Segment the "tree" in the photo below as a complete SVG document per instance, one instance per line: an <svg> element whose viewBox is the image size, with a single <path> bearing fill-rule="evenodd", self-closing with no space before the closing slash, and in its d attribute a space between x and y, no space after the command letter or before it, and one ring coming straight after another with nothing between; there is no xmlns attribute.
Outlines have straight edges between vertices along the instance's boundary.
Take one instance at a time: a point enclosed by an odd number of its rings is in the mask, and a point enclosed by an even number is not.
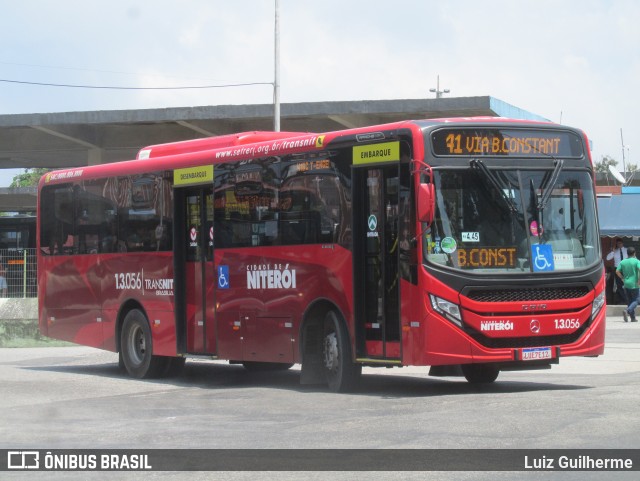
<svg viewBox="0 0 640 481"><path fill-rule="evenodd" d="M43 175L49 172L54 169L40 168L26 168L24 173L16 175L13 179L10 187L30 187L37 186L40 179Z"/></svg>
<svg viewBox="0 0 640 481"><path fill-rule="evenodd" d="M609 173L609 166L615 166L619 163L609 155L604 155L606 156L602 156L601 160L595 163L595 172L607 174Z"/></svg>

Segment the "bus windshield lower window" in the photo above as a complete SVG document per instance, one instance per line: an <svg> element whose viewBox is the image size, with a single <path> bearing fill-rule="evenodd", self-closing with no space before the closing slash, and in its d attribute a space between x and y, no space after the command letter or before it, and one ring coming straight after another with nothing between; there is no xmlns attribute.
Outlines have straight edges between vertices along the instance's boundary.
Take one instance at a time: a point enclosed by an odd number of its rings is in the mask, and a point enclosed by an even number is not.
<svg viewBox="0 0 640 481"><path fill-rule="evenodd" d="M562 170L553 186L549 184L549 170L492 170L489 175L494 179L490 182L479 168L465 170L435 170L436 206L435 221L425 232L423 243L423 255L426 264L440 264L451 268L480 273L513 272L537 272L579 270L591 265L600 259L600 249L597 232L594 194L591 179L586 171ZM547 203L540 202L546 192Z"/></svg>

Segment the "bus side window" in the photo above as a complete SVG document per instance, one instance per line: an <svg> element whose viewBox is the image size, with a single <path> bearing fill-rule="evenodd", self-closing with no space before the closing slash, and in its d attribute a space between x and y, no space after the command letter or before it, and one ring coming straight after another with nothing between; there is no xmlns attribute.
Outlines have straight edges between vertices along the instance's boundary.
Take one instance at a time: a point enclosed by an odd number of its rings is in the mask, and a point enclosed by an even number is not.
<svg viewBox="0 0 640 481"><path fill-rule="evenodd" d="M100 252L118 252L167 251L172 249L172 237L171 233L173 214L170 206L173 200L171 182L164 173L149 173L141 176L131 176L108 179L104 184L100 184L100 189L93 189L96 193L101 190L100 198L96 200L100 207Z"/></svg>
<svg viewBox="0 0 640 481"><path fill-rule="evenodd" d="M70 245L70 237L72 233L72 192L69 184L42 189L40 202L41 208L41 231L40 238L42 253L52 255L60 255L67 254L66 250L68 245Z"/></svg>
<svg viewBox="0 0 640 481"><path fill-rule="evenodd" d="M326 173L326 171L312 174L298 173L284 180L279 192L278 220L279 240L280 245L323 243L338 241L338 233L341 228L341 216L346 208L346 204L339 180L335 172Z"/></svg>
<svg viewBox="0 0 640 481"><path fill-rule="evenodd" d="M315 211L305 211L303 212L281 212L280 217L279 228L281 241L280 243L284 245L297 244L310 244L319 242L320 226L320 213Z"/></svg>

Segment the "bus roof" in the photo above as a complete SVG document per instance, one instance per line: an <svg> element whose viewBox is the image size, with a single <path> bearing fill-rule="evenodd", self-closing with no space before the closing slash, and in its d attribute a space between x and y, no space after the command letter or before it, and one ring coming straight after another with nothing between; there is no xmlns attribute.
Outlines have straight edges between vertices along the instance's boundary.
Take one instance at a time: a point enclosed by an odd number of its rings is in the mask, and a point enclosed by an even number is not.
<svg viewBox="0 0 640 481"><path fill-rule="evenodd" d="M140 149L136 157L138 160L192 152L202 151L234 146L305 135L307 133L299 132L248 131L250 132L244 132L197 139L146 146Z"/></svg>
<svg viewBox="0 0 640 481"><path fill-rule="evenodd" d="M384 136L374 136L383 131L406 129L416 132L423 129L439 125L464 124L488 124L528 126L561 126L548 122L513 119L502 117L457 117L449 118L418 120L408 120L390 123L322 133L252 131L194 140L148 146L140 150L135 160L80 167L50 172L41 179L40 186L77 180L111 176L134 175L156 170L175 169L262 157L292 154L308 151L310 147L319 151L325 149L336 139L350 137L367 136L366 141L373 141Z"/></svg>

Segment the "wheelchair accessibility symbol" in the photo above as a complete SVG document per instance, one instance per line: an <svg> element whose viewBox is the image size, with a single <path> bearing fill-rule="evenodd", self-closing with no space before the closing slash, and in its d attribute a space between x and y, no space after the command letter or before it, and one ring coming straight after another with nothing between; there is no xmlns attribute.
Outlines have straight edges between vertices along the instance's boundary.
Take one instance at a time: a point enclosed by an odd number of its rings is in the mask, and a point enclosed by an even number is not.
<svg viewBox="0 0 640 481"><path fill-rule="evenodd" d="M553 255L552 246L547 244L535 244L531 246L532 252L532 261L535 272L542 271L554 271L554 260Z"/></svg>
<svg viewBox="0 0 640 481"><path fill-rule="evenodd" d="M223 289L228 289L229 287L229 266L224 265L218 267L218 288Z"/></svg>

